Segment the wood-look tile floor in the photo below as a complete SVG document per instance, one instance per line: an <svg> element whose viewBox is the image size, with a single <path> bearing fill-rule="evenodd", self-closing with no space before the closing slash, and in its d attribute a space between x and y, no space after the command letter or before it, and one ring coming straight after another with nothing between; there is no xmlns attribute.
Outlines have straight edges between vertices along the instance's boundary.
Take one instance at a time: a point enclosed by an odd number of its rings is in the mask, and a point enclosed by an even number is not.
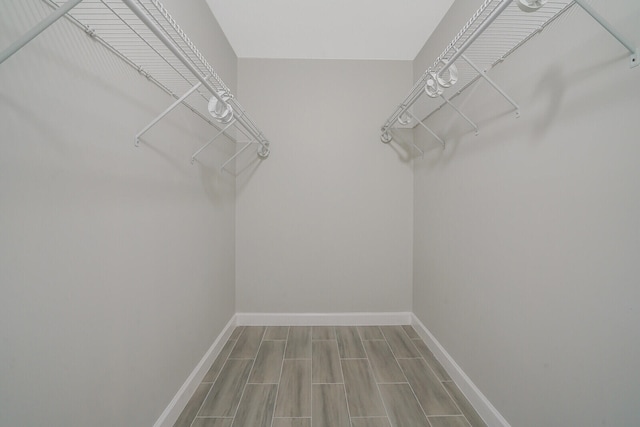
<svg viewBox="0 0 640 427"><path fill-rule="evenodd" d="M411 326L321 327L237 327L176 422L175 427L468 427L486 426Z"/></svg>

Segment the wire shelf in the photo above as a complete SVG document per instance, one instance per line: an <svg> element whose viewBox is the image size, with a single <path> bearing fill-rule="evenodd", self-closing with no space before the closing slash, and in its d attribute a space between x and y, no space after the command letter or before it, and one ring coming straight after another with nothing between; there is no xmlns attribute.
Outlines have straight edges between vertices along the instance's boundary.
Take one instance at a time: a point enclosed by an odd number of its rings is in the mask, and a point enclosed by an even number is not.
<svg viewBox="0 0 640 427"><path fill-rule="evenodd" d="M475 81L484 76L481 72L489 70L499 63L570 8L575 3L571 0L550 0L535 12L527 13L519 9L517 1L495 0L485 0L477 11L415 84L406 98L396 109L382 127L383 135L392 127L404 124L402 120L416 102L421 98L420 109L427 114L419 114L423 121L446 104L451 97L461 93ZM444 88L434 97L423 97L428 82L447 70L452 63L457 69L457 82L449 88ZM442 97L446 97L444 103Z"/></svg>
<svg viewBox="0 0 640 427"><path fill-rule="evenodd" d="M84 0L64 15L137 70L144 76L160 87L174 98L178 99L199 84L200 80L153 32L122 0ZM234 97L229 89L171 15L158 0L134 0L134 2L189 63L209 84L219 96L223 98L232 106L239 133L263 148L262 157L268 155L269 142L241 105ZM213 120L208 111L208 104L213 93L202 84L195 90L193 94L181 102L219 131L223 129L223 124ZM60 0L42 0L54 8L60 7L64 2ZM225 131L224 135L236 143L235 138Z"/></svg>

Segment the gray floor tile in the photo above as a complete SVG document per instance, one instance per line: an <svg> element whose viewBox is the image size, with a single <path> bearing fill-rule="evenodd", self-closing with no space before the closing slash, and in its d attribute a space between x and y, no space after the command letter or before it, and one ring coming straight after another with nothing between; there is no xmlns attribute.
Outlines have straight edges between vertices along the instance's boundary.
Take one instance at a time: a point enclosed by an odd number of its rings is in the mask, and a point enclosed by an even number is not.
<svg viewBox="0 0 640 427"><path fill-rule="evenodd" d="M238 338L244 330L245 327L243 326L239 326L235 328L230 336L229 340L237 340Z"/></svg>
<svg viewBox="0 0 640 427"><path fill-rule="evenodd" d="M452 380L448 374L441 364L437 360L433 354L422 340L418 339L419 340L413 340L414 345L416 346L422 357L426 360L427 364L431 367L436 374L440 381L447 381Z"/></svg>
<svg viewBox="0 0 640 427"><path fill-rule="evenodd" d="M263 340L286 340L288 335L289 327L287 326L271 326L267 328Z"/></svg>
<svg viewBox="0 0 640 427"><path fill-rule="evenodd" d="M291 326L289 332L285 354L285 359L311 359L311 327L303 326Z"/></svg>
<svg viewBox="0 0 640 427"><path fill-rule="evenodd" d="M335 333L335 327L331 326L314 326L312 329L312 340L330 340L336 338Z"/></svg>
<svg viewBox="0 0 640 427"><path fill-rule="evenodd" d="M418 338L415 330L406 326L313 327L238 327L224 346L173 427L217 427L257 426L286 427L350 426L347 417L351 416L351 427L412 427L416 426L449 427L487 427L422 340ZM312 423L312 412L316 421Z"/></svg>
<svg viewBox="0 0 640 427"><path fill-rule="evenodd" d="M340 356L342 358L366 358L366 354L362 345L362 342L355 326L338 326L336 329L336 334Z"/></svg>
<svg viewBox="0 0 640 427"><path fill-rule="evenodd" d="M341 384L316 384L312 386L312 423L313 427L350 427L350 420L345 395L344 386Z"/></svg>
<svg viewBox="0 0 640 427"><path fill-rule="evenodd" d="M423 359L399 359L399 363L426 415L460 415L462 414L437 377Z"/></svg>
<svg viewBox="0 0 640 427"><path fill-rule="evenodd" d="M273 383L277 384L279 382L286 341L263 341L258 352L253 369L249 378L249 383Z"/></svg>
<svg viewBox="0 0 640 427"><path fill-rule="evenodd" d="M232 427L233 418L196 418L191 427Z"/></svg>
<svg viewBox="0 0 640 427"><path fill-rule="evenodd" d="M300 360L302 359L288 360L284 359L283 368L279 387L275 412L275 416L280 417L311 417L311 360Z"/></svg>
<svg viewBox="0 0 640 427"><path fill-rule="evenodd" d="M458 406L471 425L473 427L487 427L486 423L482 419L477 412L472 406L456 385L456 384L450 381L442 383Z"/></svg>
<svg viewBox="0 0 640 427"><path fill-rule="evenodd" d="M404 330L401 326L381 326L380 328L391 348L394 354L398 358L404 358L421 357L419 352L409 338Z"/></svg>
<svg viewBox="0 0 640 427"><path fill-rule="evenodd" d="M274 418L272 427L311 427L311 418Z"/></svg>
<svg viewBox="0 0 640 427"><path fill-rule="evenodd" d="M403 325L402 327L407 335L410 339L420 339L420 337L415 330L411 325Z"/></svg>
<svg viewBox="0 0 640 427"><path fill-rule="evenodd" d="M407 384L381 384L379 387L390 420L393 427L429 427L428 421L424 414L409 385Z"/></svg>
<svg viewBox="0 0 640 427"><path fill-rule="evenodd" d="M231 358L255 358L266 328L264 327L246 326L238 338L235 346L229 356Z"/></svg>
<svg viewBox="0 0 640 427"><path fill-rule="evenodd" d="M271 427L278 385L274 384L247 384L233 423L233 427Z"/></svg>
<svg viewBox="0 0 640 427"><path fill-rule="evenodd" d="M233 417L235 413L254 360L246 359L229 359L226 363L203 404L198 415L205 417Z"/></svg>
<svg viewBox="0 0 640 427"><path fill-rule="evenodd" d="M374 377L370 370L368 360L364 359L356 359L346 360L342 359L341 363L344 377L348 406L352 417L381 416L386 415Z"/></svg>
<svg viewBox="0 0 640 427"><path fill-rule="evenodd" d="M318 340L312 342L312 383L343 383L343 380L337 342L334 340Z"/></svg>
<svg viewBox="0 0 640 427"><path fill-rule="evenodd" d="M211 387L211 383L201 383L198 387L181 413L174 425L174 427L189 427L196 416L199 410Z"/></svg>
<svg viewBox="0 0 640 427"><path fill-rule="evenodd" d="M205 376L202 382L214 382L232 350L236 342L233 340L229 340L223 347L220 353L217 357Z"/></svg>
<svg viewBox="0 0 640 427"><path fill-rule="evenodd" d="M352 427L392 427L387 417L366 417L364 418L351 418Z"/></svg>
<svg viewBox="0 0 640 427"><path fill-rule="evenodd" d="M428 417L429 421L432 427L471 427L464 416L438 416L436 417Z"/></svg>
<svg viewBox="0 0 640 427"><path fill-rule="evenodd" d="M357 328L360 334L362 340L384 340L384 337L378 326L358 326Z"/></svg>
<svg viewBox="0 0 640 427"><path fill-rule="evenodd" d="M388 344L385 340L376 340L374 341L364 341L363 343L371 365L375 379L379 383L405 382L407 381L394 356Z"/></svg>

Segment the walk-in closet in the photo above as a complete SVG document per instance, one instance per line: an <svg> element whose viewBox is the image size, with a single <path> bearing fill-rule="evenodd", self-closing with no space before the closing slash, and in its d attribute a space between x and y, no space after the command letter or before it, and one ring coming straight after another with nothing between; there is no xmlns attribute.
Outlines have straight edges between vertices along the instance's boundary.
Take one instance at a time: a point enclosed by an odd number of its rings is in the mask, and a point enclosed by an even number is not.
<svg viewBox="0 0 640 427"><path fill-rule="evenodd" d="M348 0L344 2L311 0L0 0L0 426L199 427L445 427L640 426L640 148L637 128L640 115L640 3L636 0Z"/></svg>

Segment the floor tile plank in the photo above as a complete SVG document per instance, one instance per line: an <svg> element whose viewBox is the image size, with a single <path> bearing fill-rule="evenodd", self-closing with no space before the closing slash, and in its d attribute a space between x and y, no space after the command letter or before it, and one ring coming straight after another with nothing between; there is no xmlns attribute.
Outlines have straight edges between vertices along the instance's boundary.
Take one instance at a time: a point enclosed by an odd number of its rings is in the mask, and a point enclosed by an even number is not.
<svg viewBox="0 0 640 427"><path fill-rule="evenodd" d="M407 380L389 347L388 343L384 340L377 340L375 341L364 341L363 343L369 359L375 379L379 383L406 382Z"/></svg>
<svg viewBox="0 0 640 427"><path fill-rule="evenodd" d="M232 427L233 418L196 418L191 427Z"/></svg>
<svg viewBox="0 0 640 427"><path fill-rule="evenodd" d="M311 427L311 418L274 418L272 427Z"/></svg>
<svg viewBox="0 0 640 427"><path fill-rule="evenodd" d="M246 359L228 359L202 406L197 416L210 417L234 417L254 360Z"/></svg>
<svg viewBox="0 0 640 427"><path fill-rule="evenodd" d="M352 427L392 427L387 417L364 417L362 418L351 418Z"/></svg>
<svg viewBox="0 0 640 427"><path fill-rule="evenodd" d="M312 383L343 383L342 373L341 368L337 342L334 340L318 340L312 342Z"/></svg>
<svg viewBox="0 0 640 427"><path fill-rule="evenodd" d="M230 336L229 340L237 340L238 338L244 330L245 327L243 326L239 326L235 328Z"/></svg>
<svg viewBox="0 0 640 427"><path fill-rule="evenodd" d="M413 342L416 347L429 366L433 369L440 381L450 381L451 379L446 371L441 364L437 360L433 354L422 340L418 339L419 340L413 340Z"/></svg>
<svg viewBox="0 0 640 427"><path fill-rule="evenodd" d="M384 340L384 337L378 326L358 326L357 328L360 334L362 340Z"/></svg>
<svg viewBox="0 0 640 427"><path fill-rule="evenodd" d="M285 359L311 359L311 327L305 326L291 326L289 331L285 353Z"/></svg>
<svg viewBox="0 0 640 427"><path fill-rule="evenodd" d="M313 427L350 427L350 421L345 394L344 387L342 384L316 384L312 386L312 421Z"/></svg>
<svg viewBox="0 0 640 427"><path fill-rule="evenodd" d="M428 422L409 384L381 384L379 387L390 420L393 427L430 427Z"/></svg>
<svg viewBox="0 0 640 427"><path fill-rule="evenodd" d="M486 423L482 419L476 411L456 385L456 384L451 381L447 382L442 383L449 393L453 399L457 404L468 421L472 427L487 427Z"/></svg>
<svg viewBox="0 0 640 427"><path fill-rule="evenodd" d="M440 381L423 359L399 359L399 363L426 415L461 415L461 412Z"/></svg>
<svg viewBox="0 0 640 427"><path fill-rule="evenodd" d="M233 427L271 427L278 385L274 384L247 384L233 423Z"/></svg>
<svg viewBox="0 0 640 427"><path fill-rule="evenodd" d="M355 326L338 326L336 329L336 334L340 356L342 359L351 358L366 358L366 354L363 347L359 334Z"/></svg>
<svg viewBox="0 0 640 427"><path fill-rule="evenodd" d="M273 383L277 384L279 382L286 341L263 341L258 352L253 369L249 378L249 383Z"/></svg>
<svg viewBox="0 0 640 427"><path fill-rule="evenodd" d="M209 383L201 383L196 390L174 424L174 427L189 427L197 414L212 385Z"/></svg>
<svg viewBox="0 0 640 427"><path fill-rule="evenodd" d="M233 348L236 342L235 340L229 340L223 347L220 353L215 360L206 374L202 382L207 382L211 383L215 381L217 377Z"/></svg>
<svg viewBox="0 0 640 427"><path fill-rule="evenodd" d="M282 373L279 387L275 411L275 416L280 417L311 417L311 360L299 359L285 359L283 365Z"/></svg>
<svg viewBox="0 0 640 427"><path fill-rule="evenodd" d="M386 415L374 377L370 370L368 360L364 359L343 359L341 361L349 410L352 417L381 416Z"/></svg>
<svg viewBox="0 0 640 427"><path fill-rule="evenodd" d="M336 339L335 331L335 327L331 326L314 326L312 329L312 340L329 340Z"/></svg>
<svg viewBox="0 0 640 427"><path fill-rule="evenodd" d="M420 337L415 330L411 325L403 325L402 327L407 335L410 339L420 339Z"/></svg>
<svg viewBox="0 0 640 427"><path fill-rule="evenodd" d="M446 416L444 417L428 417L429 421L432 427L471 427L464 416Z"/></svg>
<svg viewBox="0 0 640 427"><path fill-rule="evenodd" d="M266 330L263 340L286 340L288 335L289 327L287 326L269 326Z"/></svg>
<svg viewBox="0 0 640 427"><path fill-rule="evenodd" d="M266 327L247 326L237 339L236 344L229 356L231 358L255 358L264 334Z"/></svg>
<svg viewBox="0 0 640 427"><path fill-rule="evenodd" d="M419 352L409 338L404 330L401 326L381 326L380 328L396 358L406 358L421 357Z"/></svg>

